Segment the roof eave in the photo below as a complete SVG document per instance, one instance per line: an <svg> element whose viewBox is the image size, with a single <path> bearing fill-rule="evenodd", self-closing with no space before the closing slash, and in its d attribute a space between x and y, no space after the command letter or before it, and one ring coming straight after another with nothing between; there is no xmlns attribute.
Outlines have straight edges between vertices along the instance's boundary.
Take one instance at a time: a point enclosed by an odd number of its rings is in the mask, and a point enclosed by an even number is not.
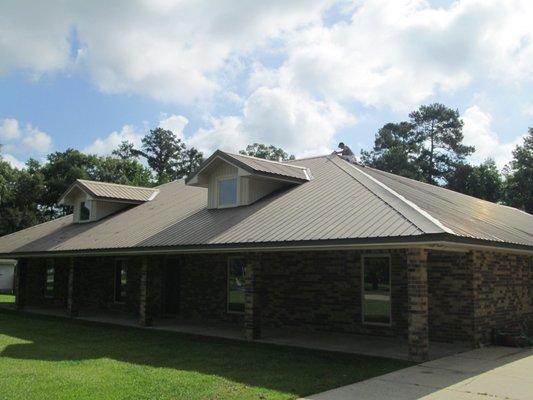
<svg viewBox="0 0 533 400"><path fill-rule="evenodd" d="M413 236L348 239L340 239L305 241L249 243L239 243L200 245L172 246L164 247L141 247L102 249L91 249L56 251L0 253L0 258L9 258L14 259L38 257L84 257L105 255L110 256L131 255L197 253L271 251L321 250L387 248L398 248L421 247L445 251L460 251L465 252L477 249L492 251L505 251L533 255L533 246L512 243L491 241L452 235L445 233L427 234Z"/></svg>

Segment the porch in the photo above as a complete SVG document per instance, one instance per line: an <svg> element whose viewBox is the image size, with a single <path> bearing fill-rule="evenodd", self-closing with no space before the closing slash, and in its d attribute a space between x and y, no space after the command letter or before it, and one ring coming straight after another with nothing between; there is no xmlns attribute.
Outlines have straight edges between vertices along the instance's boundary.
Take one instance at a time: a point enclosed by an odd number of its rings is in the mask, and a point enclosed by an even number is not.
<svg viewBox="0 0 533 400"><path fill-rule="evenodd" d="M265 328L260 339L254 340L260 343L273 344L277 345L356 354L403 360L409 360L408 342L401 338L329 332L312 332L299 329L275 328ZM165 318L156 318L152 326L139 327L137 318L133 315L118 311L93 311L81 312L75 319L85 321L144 329L171 332L233 340L245 340L243 328L240 324L232 323ZM470 350L471 346L459 342L453 343L435 342L431 341L429 347L428 361L464 352ZM65 318L70 318L64 308L56 307L26 307L23 312ZM11 310L17 310L14 304L0 302L0 309Z"/></svg>
<svg viewBox="0 0 533 400"><path fill-rule="evenodd" d="M456 353L472 346L469 318L472 305L462 287L469 287L464 268L464 253L433 253L416 248L373 251L341 251L222 254L185 254L176 256L92 257L20 260L16 276L16 308L94 321L242 340L254 340L262 342L420 361ZM381 271L385 277L366 279L369 272ZM377 265L377 269L370 271L370 265Z"/></svg>

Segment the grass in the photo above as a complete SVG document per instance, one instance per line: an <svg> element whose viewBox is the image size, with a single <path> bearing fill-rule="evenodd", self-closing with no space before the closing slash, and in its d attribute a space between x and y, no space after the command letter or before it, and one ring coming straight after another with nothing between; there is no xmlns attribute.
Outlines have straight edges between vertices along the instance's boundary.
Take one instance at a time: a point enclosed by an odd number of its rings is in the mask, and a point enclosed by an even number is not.
<svg viewBox="0 0 533 400"><path fill-rule="evenodd" d="M14 303L15 301L15 297L14 295L6 294L0 294L0 303Z"/></svg>
<svg viewBox="0 0 533 400"><path fill-rule="evenodd" d="M41 399L177 399L293 399L383 374L412 365L403 361L219 339L212 339L174 333L114 326L0 310L0 399Z"/></svg>

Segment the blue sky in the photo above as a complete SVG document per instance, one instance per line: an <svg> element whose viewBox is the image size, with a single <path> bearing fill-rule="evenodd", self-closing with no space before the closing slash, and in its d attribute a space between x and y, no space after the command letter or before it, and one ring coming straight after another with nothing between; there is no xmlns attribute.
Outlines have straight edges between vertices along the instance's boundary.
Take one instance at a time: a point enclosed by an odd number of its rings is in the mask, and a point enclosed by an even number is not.
<svg viewBox="0 0 533 400"><path fill-rule="evenodd" d="M340 140L350 144L354 150L371 147L376 131L386 122L406 119L408 112L422 104L441 102L460 111L465 122L465 141L478 147L472 163L493 157L502 167L533 121L533 6L529 0L479 0L441 1L397 0L349 1L305 0L260 2L210 1L125 1L74 3L1 2L0 7L0 138L4 158L19 167L30 157L41 159L49 152L71 147L98 154L108 154L123 138L137 143L149 129L161 125L208 154L217 148L235 151L254 141L275 144L301 157L330 152Z"/></svg>

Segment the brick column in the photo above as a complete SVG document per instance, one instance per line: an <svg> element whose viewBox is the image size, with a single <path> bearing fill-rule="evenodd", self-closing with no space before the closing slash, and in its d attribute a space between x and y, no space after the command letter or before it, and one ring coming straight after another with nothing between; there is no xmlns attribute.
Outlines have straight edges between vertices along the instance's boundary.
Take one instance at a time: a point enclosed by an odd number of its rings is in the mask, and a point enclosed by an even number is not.
<svg viewBox="0 0 533 400"><path fill-rule="evenodd" d="M146 257L142 257L141 265L140 282L139 314L139 324L142 326L149 326L153 325L152 304L150 285L150 278L151 274L148 257L144 256Z"/></svg>
<svg viewBox="0 0 533 400"><path fill-rule="evenodd" d="M428 323L428 288L427 265L427 251L423 249L414 248L406 250L407 266L408 306L408 333L409 353L410 359L416 362L422 362L428 359L429 346Z"/></svg>
<svg viewBox="0 0 533 400"><path fill-rule="evenodd" d="M14 284L15 300L15 305L17 309L23 309L26 304L26 293L27 271L28 259L20 259L15 268Z"/></svg>
<svg viewBox="0 0 533 400"><path fill-rule="evenodd" d="M67 308L67 312L68 316L73 317L77 317L79 314L79 288L80 284L79 279L79 271L76 267L74 258L70 258L69 262L68 277L68 289Z"/></svg>
<svg viewBox="0 0 533 400"><path fill-rule="evenodd" d="M245 337L248 340L260 339L261 335L260 312L260 290L261 268L261 262L260 255L255 253L247 255L247 259L245 273L245 313L244 317Z"/></svg>

